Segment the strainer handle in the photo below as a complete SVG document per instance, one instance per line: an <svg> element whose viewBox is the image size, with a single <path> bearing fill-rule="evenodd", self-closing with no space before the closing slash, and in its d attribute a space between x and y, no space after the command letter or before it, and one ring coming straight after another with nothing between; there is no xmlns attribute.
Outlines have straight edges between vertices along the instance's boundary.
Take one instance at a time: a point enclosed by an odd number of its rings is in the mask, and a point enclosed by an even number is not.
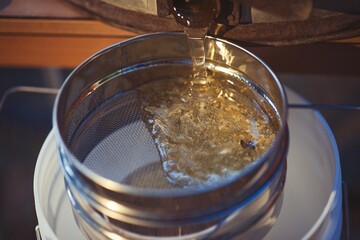
<svg viewBox="0 0 360 240"><path fill-rule="evenodd" d="M36 238L38 240L42 240L41 233L40 232L40 228L38 224L35 228L35 232Z"/></svg>

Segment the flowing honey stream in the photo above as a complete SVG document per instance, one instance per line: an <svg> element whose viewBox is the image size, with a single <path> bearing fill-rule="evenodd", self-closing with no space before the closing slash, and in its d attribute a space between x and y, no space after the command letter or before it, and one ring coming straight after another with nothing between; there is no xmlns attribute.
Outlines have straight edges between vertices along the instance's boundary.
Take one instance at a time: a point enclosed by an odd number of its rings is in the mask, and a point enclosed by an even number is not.
<svg viewBox="0 0 360 240"><path fill-rule="evenodd" d="M273 141L277 130L275 125L271 123L271 117L260 107L263 97L255 91L247 84L221 72L214 71L207 69L205 62L204 40L208 27L198 28L185 27L185 32L188 37L189 46L193 64L191 75L186 79L180 78L155 81L142 86L139 90L142 101L142 117L154 140L160 155L165 173L169 181L178 187L201 187L210 185L235 175L245 166L261 156L269 147Z"/></svg>

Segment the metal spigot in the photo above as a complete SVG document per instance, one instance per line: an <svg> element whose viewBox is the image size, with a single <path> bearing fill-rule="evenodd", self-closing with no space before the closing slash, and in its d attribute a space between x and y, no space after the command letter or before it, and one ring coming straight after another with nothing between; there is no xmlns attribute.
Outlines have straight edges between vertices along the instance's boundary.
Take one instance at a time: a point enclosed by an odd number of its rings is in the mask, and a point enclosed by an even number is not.
<svg viewBox="0 0 360 240"><path fill-rule="evenodd" d="M168 0L169 9L172 14L175 18L177 22L185 27L192 28L205 28L209 26L215 19L216 12L215 7L215 0Z"/></svg>
<svg viewBox="0 0 360 240"><path fill-rule="evenodd" d="M158 15L161 17L167 17L170 13L174 16L177 22L184 26L198 28L210 25L209 33L216 36L221 36L238 25L243 25L251 23L269 23L283 21L292 21L305 20L310 16L312 9L312 0L157 0L158 8Z"/></svg>

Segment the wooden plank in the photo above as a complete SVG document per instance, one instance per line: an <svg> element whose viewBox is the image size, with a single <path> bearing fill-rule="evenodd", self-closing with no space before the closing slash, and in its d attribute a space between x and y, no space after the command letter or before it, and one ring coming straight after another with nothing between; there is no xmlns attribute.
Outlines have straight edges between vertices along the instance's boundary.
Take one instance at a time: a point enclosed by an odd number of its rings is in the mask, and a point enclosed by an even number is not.
<svg viewBox="0 0 360 240"><path fill-rule="evenodd" d="M22 19L4 18L0 18L0 34L34 34L51 35L55 34L68 35L107 36L111 36L130 37L135 36L135 33L119 28L114 27L99 21L95 20L74 20L52 19Z"/></svg>
<svg viewBox="0 0 360 240"><path fill-rule="evenodd" d="M115 43L129 38L135 36L135 33L110 26L96 20L74 20L52 19L20 19L0 18L0 66L23 67L61 67L72 68L76 66L84 60L96 52L106 47ZM353 46L360 47L360 37L348 39L332 41L331 44L340 46L344 49L349 49L353 52L359 49ZM316 44L311 47L313 51L323 49L323 44ZM308 47L294 46L292 47L286 47L289 51ZM274 48L274 54L281 52L281 48ZM317 68L312 70L316 72Z"/></svg>
<svg viewBox="0 0 360 240"><path fill-rule="evenodd" d="M336 40L330 42L345 44L349 44L357 47L360 47L360 37L353 37L355 38L351 38Z"/></svg>
<svg viewBox="0 0 360 240"><path fill-rule="evenodd" d="M108 46L124 40L127 38L125 37L103 38L95 37L62 37L40 36L8 36L0 35L0 66L5 67L48 67L73 68L92 55L96 52Z"/></svg>
<svg viewBox="0 0 360 240"><path fill-rule="evenodd" d="M75 20L53 19L22 19L0 18L0 66L23 67L59 67L72 68L76 66L84 60L96 52L108 46L118 42L135 36L135 33L121 29L113 27L96 20Z"/></svg>
<svg viewBox="0 0 360 240"><path fill-rule="evenodd" d="M12 35L8 36L0 35L0 67L58 67L73 68L92 55L96 52L108 46L127 39L125 36L113 37L113 38L70 36L35 36L23 35L25 36ZM359 61L356 61L360 48L356 48L353 44L327 43L329 44L318 44L270 48L250 48L253 52L261 57L267 62L277 71L319 73L336 71L332 74L340 74L344 75L351 74L357 69L356 65ZM344 61L344 59L353 59L350 61Z"/></svg>
<svg viewBox="0 0 360 240"><path fill-rule="evenodd" d="M47 35L45 34L80 35L105 36L115 36L126 37L128 38L136 35L136 33L120 28L112 26L97 20L83 20L49 19L24 19L4 18L0 18L0 34L42 34ZM333 43L352 44L359 47L360 45L360 37L356 37L352 38L328 41Z"/></svg>

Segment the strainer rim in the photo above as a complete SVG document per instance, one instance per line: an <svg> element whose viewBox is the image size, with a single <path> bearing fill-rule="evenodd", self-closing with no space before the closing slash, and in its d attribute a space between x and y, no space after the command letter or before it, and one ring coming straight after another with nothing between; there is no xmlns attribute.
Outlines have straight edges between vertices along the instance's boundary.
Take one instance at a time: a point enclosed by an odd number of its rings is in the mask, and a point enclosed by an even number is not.
<svg viewBox="0 0 360 240"><path fill-rule="evenodd" d="M137 36L109 46L95 53L80 64L71 72L59 90L54 103L53 116L53 128L58 147L61 152L65 150L67 155L70 156L68 163L87 178L105 188L112 191L143 196L172 197L176 196L183 197L196 194L200 194L213 191L235 182L253 171L267 159L268 153L273 151L274 147L280 144L283 137L286 126L287 112L287 99L285 91L280 81L271 69L258 57L246 49L227 40L210 36L206 36L206 40L215 41L219 41L227 45L229 45L240 50L261 64L271 76L281 94L283 101L281 106L283 114L280 118L280 130L276 135L274 141L267 151L251 163L243 168L233 177L224 180L214 185L206 185L206 187L196 188L186 188L186 191L182 190L145 188L141 188L119 183L99 175L85 166L77 159L73 153L67 146L61 133L60 133L57 114L59 107L59 103L65 87L78 72L101 55L118 47L122 46L146 39L169 36L180 36L185 37L185 34L181 32L158 32Z"/></svg>

